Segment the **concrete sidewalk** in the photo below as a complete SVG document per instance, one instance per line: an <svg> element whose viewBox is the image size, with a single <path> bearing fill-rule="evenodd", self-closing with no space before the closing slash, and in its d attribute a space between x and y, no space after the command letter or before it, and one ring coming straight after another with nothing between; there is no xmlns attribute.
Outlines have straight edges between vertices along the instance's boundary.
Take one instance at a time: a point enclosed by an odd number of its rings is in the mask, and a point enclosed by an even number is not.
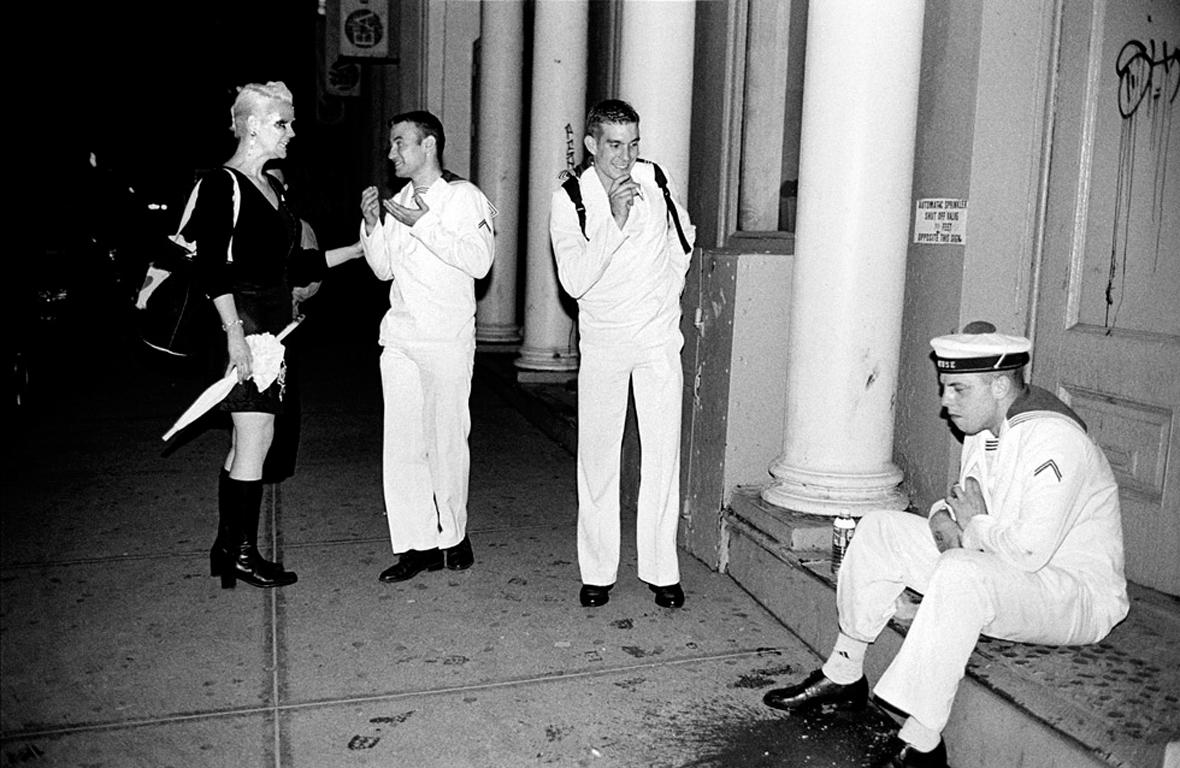
<svg viewBox="0 0 1180 768"><path fill-rule="evenodd" d="M101 767L300 766L868 766L882 752L888 724L878 712L835 722L788 718L761 706L762 691L813 668L817 657L733 582L682 553L685 608L661 610L635 575L633 520L624 520L624 556L618 584L605 608L584 610L577 601L575 464L570 453L536 428L488 382L482 365L472 396L470 532L477 562L469 571L426 573L399 585L381 584L376 575L392 562L380 491L381 407L375 345L339 343L338 327L303 328L303 435L298 474L266 492L264 516L272 551L300 575L298 584L278 590L224 589L208 573L208 548L215 533L216 470L227 446L227 432L208 428L166 454L160 436L205 382L150 364L128 341L114 342L100 330L72 332L62 355L41 355L26 423L6 431L0 624L2 659L1 765Z"/></svg>

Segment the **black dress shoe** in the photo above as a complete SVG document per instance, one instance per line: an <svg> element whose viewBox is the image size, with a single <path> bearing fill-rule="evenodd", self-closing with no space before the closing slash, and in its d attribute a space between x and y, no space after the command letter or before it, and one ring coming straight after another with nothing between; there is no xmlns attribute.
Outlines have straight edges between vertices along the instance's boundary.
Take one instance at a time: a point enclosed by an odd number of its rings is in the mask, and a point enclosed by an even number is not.
<svg viewBox="0 0 1180 768"><path fill-rule="evenodd" d="M466 536L455 546L442 549L446 567L451 570L463 570L469 568L474 562L474 558L472 548L468 537Z"/></svg>
<svg viewBox="0 0 1180 768"><path fill-rule="evenodd" d="M679 583L670 585L662 586L649 585L649 589L655 594L655 603L661 607L669 608L683 606L685 599L683 591Z"/></svg>
<svg viewBox="0 0 1180 768"><path fill-rule="evenodd" d="M442 551L436 548L426 550L409 550L401 554L397 563L384 571L379 576L380 581L388 583L408 580L424 570L435 571L442 569L444 562Z"/></svg>
<svg viewBox="0 0 1180 768"><path fill-rule="evenodd" d="M948 768L947 756L945 744L941 739L934 750L927 752L919 752L912 746L894 736L892 740L893 753L884 761L878 764L876 768Z"/></svg>
<svg viewBox="0 0 1180 768"><path fill-rule="evenodd" d="M603 586L585 584L581 587L579 598L582 606L587 607L597 607L606 604L609 600L609 592L614 584Z"/></svg>
<svg viewBox="0 0 1180 768"><path fill-rule="evenodd" d="M863 676L853 684L844 685L834 682L824 676L822 669L817 669L800 683L789 687L771 690L764 695L763 702L773 708L789 711L794 711L817 707L861 710L867 705L868 689L867 681Z"/></svg>

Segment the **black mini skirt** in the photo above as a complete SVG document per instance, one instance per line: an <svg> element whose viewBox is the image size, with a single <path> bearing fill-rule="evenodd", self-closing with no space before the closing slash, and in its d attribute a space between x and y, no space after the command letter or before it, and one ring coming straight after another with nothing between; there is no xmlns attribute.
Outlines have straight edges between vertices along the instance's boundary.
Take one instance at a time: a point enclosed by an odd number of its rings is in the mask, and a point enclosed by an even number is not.
<svg viewBox="0 0 1180 768"><path fill-rule="evenodd" d="M292 297L289 289L284 286L263 288L253 287L242 287L234 291L235 304L239 317L243 322L243 330L247 335L268 332L276 335L291 322L292 314ZM279 414L284 412L284 397L286 386L286 367L285 362L278 377L265 391L259 392L255 383L248 379L235 385L218 407L222 412L258 412ZM227 364L226 350L222 349L222 369L223 373Z"/></svg>

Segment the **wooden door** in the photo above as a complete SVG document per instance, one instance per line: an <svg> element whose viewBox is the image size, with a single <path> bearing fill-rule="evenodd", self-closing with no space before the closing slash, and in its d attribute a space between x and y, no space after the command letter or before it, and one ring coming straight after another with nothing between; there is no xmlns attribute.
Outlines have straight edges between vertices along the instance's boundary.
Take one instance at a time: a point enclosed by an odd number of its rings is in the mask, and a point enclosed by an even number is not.
<svg viewBox="0 0 1180 768"><path fill-rule="evenodd" d="M1145 0L1070 0L1063 5L1053 105L1053 126L1043 247L1036 307L1034 381L1059 394L1082 416L1105 451L1119 481L1128 579L1174 594L1180 594L1180 210L1180 3Z"/></svg>

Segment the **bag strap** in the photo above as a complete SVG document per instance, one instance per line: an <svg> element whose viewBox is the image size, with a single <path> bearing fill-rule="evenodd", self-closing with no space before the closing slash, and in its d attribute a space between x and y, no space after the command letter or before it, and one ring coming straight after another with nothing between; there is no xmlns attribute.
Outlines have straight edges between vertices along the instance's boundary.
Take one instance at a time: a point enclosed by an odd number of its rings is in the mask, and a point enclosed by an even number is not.
<svg viewBox="0 0 1180 768"><path fill-rule="evenodd" d="M676 209L669 190L666 176L657 163L640 158L639 162L649 163L653 168L655 180L662 192L665 200L667 209L671 217L677 233L683 252L687 255L692 252L684 233Z"/></svg>
<svg viewBox="0 0 1180 768"><path fill-rule="evenodd" d="M194 185L187 201L176 232L168 238L177 245L187 251L190 256L196 252L196 244L186 239L182 233L186 227L193 212L199 195L199 191L203 178ZM233 221L229 243L227 249L227 263L233 263L233 234L240 214L240 188L236 175L228 168L223 168L230 176L233 187Z"/></svg>
<svg viewBox="0 0 1180 768"><path fill-rule="evenodd" d="M652 166L655 180L664 197L667 209L672 219L683 251L686 255L692 252L684 234L677 211L668 188L667 177L659 166L654 162L640 158L637 162L643 162ZM567 177L561 186L567 194L575 208L583 236L588 240L588 236L586 232L586 211L582 198L579 180L581 173L586 169L583 167L567 173Z"/></svg>
<svg viewBox="0 0 1180 768"><path fill-rule="evenodd" d="M566 179L561 185L567 194L575 208L578 218L580 228L584 237L589 240L586 230L586 210L582 198L579 181L580 173L580 169L569 173Z"/></svg>
<svg viewBox="0 0 1180 768"><path fill-rule="evenodd" d="M233 220L230 239L227 248L227 263L233 263L233 239L240 210L240 187L236 175L228 168L225 169L232 179L233 185Z"/></svg>

